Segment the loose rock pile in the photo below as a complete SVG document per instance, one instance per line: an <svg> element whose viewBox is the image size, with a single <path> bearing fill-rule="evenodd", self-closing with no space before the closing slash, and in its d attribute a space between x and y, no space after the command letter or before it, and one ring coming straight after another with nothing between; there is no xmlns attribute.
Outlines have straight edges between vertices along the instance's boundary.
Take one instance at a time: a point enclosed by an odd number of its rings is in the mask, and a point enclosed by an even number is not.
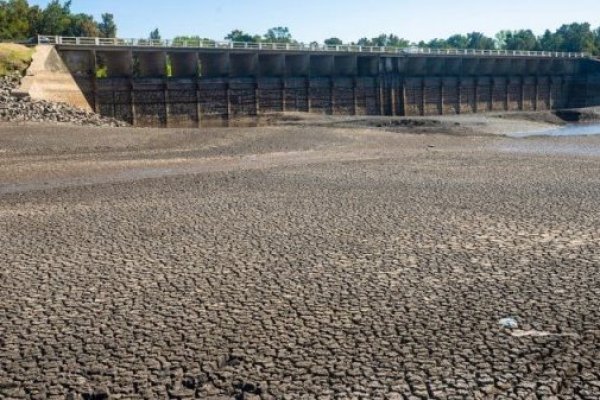
<svg viewBox="0 0 600 400"><path fill-rule="evenodd" d="M45 101L34 101L29 96L21 97L13 95L12 91L18 87L20 83L20 75L9 75L0 77L0 121L9 122L35 122L68 123L83 126L91 126L114 127L129 126L126 122L120 121L112 118L108 118L62 103L56 103Z"/></svg>

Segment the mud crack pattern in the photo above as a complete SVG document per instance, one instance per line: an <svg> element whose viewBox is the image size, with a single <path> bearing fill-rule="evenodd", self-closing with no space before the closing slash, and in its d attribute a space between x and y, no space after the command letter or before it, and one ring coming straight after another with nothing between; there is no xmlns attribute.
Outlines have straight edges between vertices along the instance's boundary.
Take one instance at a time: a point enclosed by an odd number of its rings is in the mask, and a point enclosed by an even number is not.
<svg viewBox="0 0 600 400"><path fill-rule="evenodd" d="M430 399L600 399L600 212L600 162L596 159L516 156L483 151L420 152L418 156L400 152L395 158L274 167L261 170L216 172L7 194L0 196L0 399L230 399ZM524 331L544 331L550 335L516 337L498 326L498 319L514 315Z"/></svg>

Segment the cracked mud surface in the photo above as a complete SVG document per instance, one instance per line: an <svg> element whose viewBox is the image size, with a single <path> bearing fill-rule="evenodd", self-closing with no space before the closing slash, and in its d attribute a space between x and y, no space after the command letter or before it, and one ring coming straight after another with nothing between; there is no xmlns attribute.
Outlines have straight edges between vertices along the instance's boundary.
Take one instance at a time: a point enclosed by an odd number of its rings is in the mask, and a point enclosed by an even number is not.
<svg viewBox="0 0 600 400"><path fill-rule="evenodd" d="M0 126L0 399L186 399L190 398L237 399L355 398L374 399L600 399L600 156L506 151L508 144L600 147L600 138L538 138L521 141L504 138L400 135L371 129L259 128L195 131L109 130ZM515 332L499 327L498 319L515 316L520 326Z"/></svg>

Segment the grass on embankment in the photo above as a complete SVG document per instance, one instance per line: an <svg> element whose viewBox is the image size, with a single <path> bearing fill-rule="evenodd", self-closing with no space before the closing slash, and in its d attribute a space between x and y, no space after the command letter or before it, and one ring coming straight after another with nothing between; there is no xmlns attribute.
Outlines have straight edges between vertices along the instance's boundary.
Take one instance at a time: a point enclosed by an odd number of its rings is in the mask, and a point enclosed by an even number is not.
<svg viewBox="0 0 600 400"><path fill-rule="evenodd" d="M34 50L33 49L22 45L7 43L0 43L0 77L14 72L19 72L23 73L27 68L31 62L32 55Z"/></svg>

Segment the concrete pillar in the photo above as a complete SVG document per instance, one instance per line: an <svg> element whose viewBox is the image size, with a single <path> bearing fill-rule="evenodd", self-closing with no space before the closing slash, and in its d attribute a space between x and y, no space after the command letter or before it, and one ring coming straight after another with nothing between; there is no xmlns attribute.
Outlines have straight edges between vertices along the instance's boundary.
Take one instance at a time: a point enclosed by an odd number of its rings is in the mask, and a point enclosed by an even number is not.
<svg viewBox="0 0 600 400"><path fill-rule="evenodd" d="M489 96L489 102L487 111L493 111L494 109L494 101L496 85L495 78L492 78L490 82L490 88L489 86L490 91Z"/></svg>
<svg viewBox="0 0 600 400"><path fill-rule="evenodd" d="M198 86L196 86L196 102L197 122L197 126L199 129L202 125L202 117L201 98L201 93Z"/></svg>
<svg viewBox="0 0 600 400"><path fill-rule="evenodd" d="M162 51L149 51L147 52L135 52L133 56L137 58L139 65L139 75L143 78L161 78L166 77L166 52Z"/></svg>
<svg viewBox="0 0 600 400"><path fill-rule="evenodd" d="M310 55L310 76L315 77L319 77L332 76L334 73L334 56L326 55Z"/></svg>
<svg viewBox="0 0 600 400"><path fill-rule="evenodd" d="M457 114L461 115L462 101L462 81L460 77L459 77L457 81Z"/></svg>
<svg viewBox="0 0 600 400"><path fill-rule="evenodd" d="M331 115L335 114L336 107L335 90L335 85L334 76L330 77L330 99Z"/></svg>
<svg viewBox="0 0 600 400"><path fill-rule="evenodd" d="M478 113L479 107L479 88L478 79L476 78L474 78L474 86L473 90L474 100L473 113Z"/></svg>
<svg viewBox="0 0 600 400"><path fill-rule="evenodd" d="M229 82L227 82L226 85L226 91L227 111L227 118L230 119L232 115L232 111L231 92L231 87Z"/></svg>
<svg viewBox="0 0 600 400"><path fill-rule="evenodd" d="M519 110L522 111L524 110L525 98L525 78L526 77L522 76L520 78L520 99Z"/></svg>
<svg viewBox="0 0 600 400"><path fill-rule="evenodd" d="M390 85L390 89L391 109L391 115L393 116L397 116L397 103L396 90L395 86L396 84L395 80L396 79L392 80L392 84Z"/></svg>
<svg viewBox="0 0 600 400"><path fill-rule="evenodd" d="M310 79L311 81L310 77L307 77L306 80L306 84L307 104L307 111L309 114L312 110L311 90Z"/></svg>
<svg viewBox="0 0 600 400"><path fill-rule="evenodd" d="M510 94L509 90L510 88L510 81L509 79L505 79L504 85L505 95L504 106L504 110L507 111L509 110Z"/></svg>
<svg viewBox="0 0 600 400"><path fill-rule="evenodd" d="M405 116L407 115L406 104L407 99L406 92L406 80L404 77L401 81L401 86L400 91L401 89L401 95L400 99L401 101L400 114L401 116Z"/></svg>
<svg viewBox="0 0 600 400"><path fill-rule="evenodd" d="M199 73L198 69L199 59L198 53L194 52L170 52L168 54L171 65L171 69L172 77L177 78L193 78L197 77Z"/></svg>
<svg viewBox="0 0 600 400"><path fill-rule="evenodd" d="M353 79L353 115L357 115L358 105L358 98L357 94L358 88L357 89L358 83L357 79L355 76Z"/></svg>
<svg viewBox="0 0 600 400"><path fill-rule="evenodd" d="M136 105L137 101L136 96L136 92L135 88L133 84L133 79L130 79L129 86L130 84L131 97L131 101L132 121L132 125L135 126L137 125L137 109Z"/></svg>
<svg viewBox="0 0 600 400"><path fill-rule="evenodd" d="M385 115L385 110L384 89L384 80L382 76L379 76L377 79L378 97L379 115Z"/></svg>
<svg viewBox="0 0 600 400"><path fill-rule="evenodd" d="M94 95L94 100L93 109L95 113L100 114L100 103L97 78L97 56L95 51L92 51L92 63L93 61L92 68L92 88Z"/></svg>
<svg viewBox="0 0 600 400"><path fill-rule="evenodd" d="M448 76L441 79L441 84L439 96L440 100L441 114L460 114L460 105L459 84L460 78L453 76Z"/></svg>
<svg viewBox="0 0 600 400"><path fill-rule="evenodd" d="M492 82L492 78L484 76L479 76L476 80L476 112L485 112L491 110L492 103L493 91L494 87Z"/></svg>
<svg viewBox="0 0 600 400"><path fill-rule="evenodd" d="M439 93L439 99L440 97L439 106L439 114L442 115L444 114L444 80L442 79L440 80Z"/></svg>
<svg viewBox="0 0 600 400"><path fill-rule="evenodd" d="M165 84L164 89L164 95L165 115L165 123L166 127L170 127L170 113L171 115L170 109L170 105L169 92L167 84Z"/></svg>
<svg viewBox="0 0 600 400"><path fill-rule="evenodd" d="M534 96L533 107L534 111L537 111L538 110L538 106L539 88L539 78L536 74L535 78L534 87Z"/></svg>
<svg viewBox="0 0 600 400"><path fill-rule="evenodd" d="M255 113L256 116L260 115L260 90L258 80L259 79L255 79L254 91Z"/></svg>
<svg viewBox="0 0 600 400"><path fill-rule="evenodd" d="M426 113L426 79L424 76L421 80L421 89L422 97L421 102L422 100L421 109L421 114L423 117Z"/></svg>
<svg viewBox="0 0 600 400"><path fill-rule="evenodd" d="M286 88L287 90L286 80L287 79L283 78L281 80L281 94L282 112L284 112L284 114L287 110L287 97Z"/></svg>

